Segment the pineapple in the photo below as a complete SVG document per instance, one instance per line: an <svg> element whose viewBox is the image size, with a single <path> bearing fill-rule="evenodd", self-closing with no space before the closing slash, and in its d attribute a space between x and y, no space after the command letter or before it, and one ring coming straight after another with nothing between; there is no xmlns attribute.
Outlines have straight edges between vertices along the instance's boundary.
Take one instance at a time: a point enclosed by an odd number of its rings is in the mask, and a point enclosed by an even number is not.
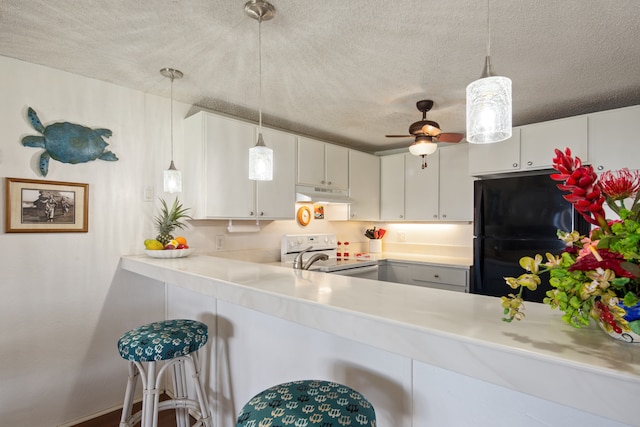
<svg viewBox="0 0 640 427"><path fill-rule="evenodd" d="M183 229L187 225L179 220L192 218L185 213L190 209L188 208L183 208L182 203L181 205L176 197L170 210L165 202L161 197L160 200L162 205L160 214L155 219L158 232L156 239L163 244L163 246L175 238L171 234L176 228Z"/></svg>

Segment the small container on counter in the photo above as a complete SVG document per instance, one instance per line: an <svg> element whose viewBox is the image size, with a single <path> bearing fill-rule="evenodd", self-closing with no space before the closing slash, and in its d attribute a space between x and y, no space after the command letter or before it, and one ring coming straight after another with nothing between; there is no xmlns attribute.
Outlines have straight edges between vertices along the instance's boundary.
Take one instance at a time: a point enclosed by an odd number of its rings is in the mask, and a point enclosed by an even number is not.
<svg viewBox="0 0 640 427"><path fill-rule="evenodd" d="M342 255L344 259L349 258L349 250L348 245L349 247L349 242L344 242L343 244L344 246L344 250Z"/></svg>
<svg viewBox="0 0 640 427"><path fill-rule="evenodd" d="M381 253L382 251L382 240L380 239L370 239L369 242L369 252L372 253Z"/></svg>

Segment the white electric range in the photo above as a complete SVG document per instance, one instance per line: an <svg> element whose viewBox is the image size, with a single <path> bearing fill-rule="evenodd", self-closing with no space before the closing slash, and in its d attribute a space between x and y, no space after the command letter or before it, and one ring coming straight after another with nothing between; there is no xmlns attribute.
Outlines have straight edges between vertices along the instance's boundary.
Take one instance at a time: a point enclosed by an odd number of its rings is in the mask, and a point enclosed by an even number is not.
<svg viewBox="0 0 640 427"><path fill-rule="evenodd" d="M310 267L309 270L341 275L345 275L378 280L378 264L377 260L366 259L358 258L352 255L346 258L338 257L338 242L335 234L296 234L282 236L281 251L281 262L288 263L293 267L293 262L296 256L303 252L302 260L304 265L313 256L321 253L327 255L328 259L314 262Z"/></svg>

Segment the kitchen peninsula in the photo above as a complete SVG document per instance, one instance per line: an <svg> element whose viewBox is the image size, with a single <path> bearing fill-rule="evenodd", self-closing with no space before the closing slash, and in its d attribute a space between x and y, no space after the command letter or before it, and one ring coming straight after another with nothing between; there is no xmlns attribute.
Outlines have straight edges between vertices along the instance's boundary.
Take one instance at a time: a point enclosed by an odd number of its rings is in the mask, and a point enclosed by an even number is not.
<svg viewBox="0 0 640 427"><path fill-rule="evenodd" d="M640 393L640 353L637 347L612 340L594 327L578 331L560 322L560 314L541 304L527 303L527 320L514 324L502 323L499 299L490 297L312 272L201 255L177 259L154 259L144 256L122 257L120 268L166 288L167 317L182 315L214 322L210 367L215 383L210 385L217 404L217 425L231 425L236 410L255 393L280 381L321 376L346 383L362 392L375 405L381 427L441 425L598 426L639 425L632 404Z"/></svg>

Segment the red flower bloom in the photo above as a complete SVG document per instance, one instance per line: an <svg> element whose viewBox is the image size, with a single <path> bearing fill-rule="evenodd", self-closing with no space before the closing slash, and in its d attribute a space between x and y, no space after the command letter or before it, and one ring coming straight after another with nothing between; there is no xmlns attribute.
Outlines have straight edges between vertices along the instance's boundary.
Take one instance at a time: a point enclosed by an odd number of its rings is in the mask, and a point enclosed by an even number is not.
<svg viewBox="0 0 640 427"><path fill-rule="evenodd" d="M599 185L602 192L613 200L623 200L627 198L635 197L640 188L640 172L636 170L632 172L626 168L624 168L615 172L607 171L600 176Z"/></svg>
<svg viewBox="0 0 640 427"><path fill-rule="evenodd" d="M592 166L583 166L581 160L577 157L574 159L571 155L570 149L566 148L564 153L557 149L555 150L556 156L553 160L553 167L560 173L549 175L554 181L564 181L564 184L558 184L557 186L560 190L571 193L564 196L566 200L573 204L575 208L588 222L602 227L606 227L605 214L603 207L605 200L600 188L596 183L597 179L597 175L593 170Z"/></svg>
<svg viewBox="0 0 640 427"><path fill-rule="evenodd" d="M578 258L574 264L569 269L569 271L591 271L596 269L599 267L606 270L607 269L614 271L617 277L635 278L634 275L621 267L621 263L626 261L620 253L611 252L606 249L599 249L598 253L602 259L600 262L593 254L586 255Z"/></svg>

